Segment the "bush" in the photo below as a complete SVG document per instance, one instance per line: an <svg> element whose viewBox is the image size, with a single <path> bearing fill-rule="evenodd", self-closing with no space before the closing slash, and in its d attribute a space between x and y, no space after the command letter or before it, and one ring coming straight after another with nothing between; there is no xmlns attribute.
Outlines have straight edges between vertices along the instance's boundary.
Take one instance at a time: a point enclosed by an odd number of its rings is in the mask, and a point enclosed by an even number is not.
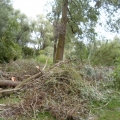
<svg viewBox="0 0 120 120"><path fill-rule="evenodd" d="M91 62L95 65L104 65L111 66L116 64L117 63L115 62L119 60L120 63L120 60L120 59L119 59L118 59L120 55L120 43L119 45L120 41L119 39L116 39L111 42L108 42L104 43L99 47L97 47L95 51L94 52L94 53L91 57Z"/></svg>
<svg viewBox="0 0 120 120"><path fill-rule="evenodd" d="M23 56L26 57L30 57L34 55L34 51L33 48L31 48L26 46L22 48Z"/></svg>
<svg viewBox="0 0 120 120"><path fill-rule="evenodd" d="M48 61L48 63L49 65L53 63L52 58L53 57L49 57L43 54L41 54L41 55L36 57L36 60L41 63L45 64L46 62L47 59Z"/></svg>
<svg viewBox="0 0 120 120"><path fill-rule="evenodd" d="M13 60L15 60L21 57L21 51L22 53L21 47L17 44L13 42L9 45L3 42L3 44L1 41L0 46L0 63L8 62L12 59Z"/></svg>

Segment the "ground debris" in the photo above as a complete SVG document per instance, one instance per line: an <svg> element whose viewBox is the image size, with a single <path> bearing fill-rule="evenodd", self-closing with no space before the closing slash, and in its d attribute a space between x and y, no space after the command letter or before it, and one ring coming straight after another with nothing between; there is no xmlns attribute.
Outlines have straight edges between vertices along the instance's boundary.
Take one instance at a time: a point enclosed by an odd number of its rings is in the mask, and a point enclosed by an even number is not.
<svg viewBox="0 0 120 120"><path fill-rule="evenodd" d="M55 66L55 67L48 71L44 72L44 74L38 78L31 80L21 87L22 88L26 89L26 91L24 94L24 98L19 105L15 106L16 105L10 105L7 110L1 113L1 116L7 117L13 115L11 116L24 115L29 116L31 119L32 117L31 113L34 113L34 117L37 110L41 111L39 112L47 111L58 120L81 120L81 118L86 118L89 112L89 110L87 106L87 100L83 99L81 95L81 92L79 87L82 82L79 78L74 75L74 72L68 66L64 67L63 68L59 66Z"/></svg>
<svg viewBox="0 0 120 120"><path fill-rule="evenodd" d="M60 63L62 64L57 64L43 71L41 71L39 75L33 79L31 79L24 84L21 85L20 88L25 90L25 92L23 96L23 99L19 104L15 105L9 105L7 110L6 110L0 114L1 117L5 117L12 116L14 117L19 115L22 116L27 116L34 119L38 116L36 114L39 110L39 112L43 112L47 111L48 112L58 120L78 120L87 119L90 111L88 105L88 97L92 99L92 93L93 89L96 90L95 94L93 99L98 97L101 94L97 90L92 87L91 87L83 80L81 75L80 72L76 71L75 68L71 67L68 62L64 64L64 62Z"/></svg>

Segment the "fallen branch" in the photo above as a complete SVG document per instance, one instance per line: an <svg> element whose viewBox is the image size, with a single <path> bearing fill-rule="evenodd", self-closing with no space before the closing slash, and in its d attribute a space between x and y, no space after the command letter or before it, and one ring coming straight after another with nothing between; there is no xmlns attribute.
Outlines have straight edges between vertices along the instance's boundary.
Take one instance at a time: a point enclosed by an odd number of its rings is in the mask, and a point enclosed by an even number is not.
<svg viewBox="0 0 120 120"><path fill-rule="evenodd" d="M0 104L0 111L2 111L6 109L6 105L4 104Z"/></svg>
<svg viewBox="0 0 120 120"><path fill-rule="evenodd" d="M38 73L24 80L19 84L14 88L19 88L26 83L33 79L38 78L41 74L42 73Z"/></svg>
<svg viewBox="0 0 120 120"><path fill-rule="evenodd" d="M46 59L46 63L42 70L40 70L40 72L24 80L14 88L19 88L25 84L26 83L32 80L33 79L40 77L47 76L45 77L49 76L49 72L53 69L62 65L68 63L72 61L75 61L76 59L77 58L68 60L63 61L59 61L61 62L55 64L52 66L47 70L46 71L45 73L44 71L45 69L47 64L47 60Z"/></svg>
<svg viewBox="0 0 120 120"><path fill-rule="evenodd" d="M8 96L14 93L18 93L17 92L22 90L18 89L7 89L9 90L4 90L0 91L0 98L6 96Z"/></svg>

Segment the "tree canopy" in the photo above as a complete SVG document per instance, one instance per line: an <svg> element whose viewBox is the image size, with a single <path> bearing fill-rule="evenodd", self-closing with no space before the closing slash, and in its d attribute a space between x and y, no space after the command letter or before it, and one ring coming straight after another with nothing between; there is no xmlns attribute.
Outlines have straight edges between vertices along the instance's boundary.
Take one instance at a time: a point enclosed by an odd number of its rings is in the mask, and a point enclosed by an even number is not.
<svg viewBox="0 0 120 120"><path fill-rule="evenodd" d="M63 44L65 40L63 39L65 38L59 39L61 38L60 35L63 34L64 34L65 37L66 35L69 30L73 34L76 39L77 36L78 40L85 39L89 40L90 41L94 41L97 35L96 30L95 32L96 25L98 22L103 13L106 15L104 20L105 20L107 24L106 25L109 29L106 30L119 31L119 25L114 23L119 23L119 18L114 18L114 17L119 10L120 4L118 0L110 0L112 1L107 0L103 1L104 0L85 0L87 1L81 0L75 0L77 1L71 0L54 0L53 6L52 8L52 12L48 14L48 18L53 22L53 24L57 22L58 32L59 33L57 50L56 54L57 58L55 59L62 60L63 58L64 44ZM65 13L66 15L66 20L62 20L65 18ZM62 32L67 31L66 33L64 33ZM105 25L101 23L99 23L102 25ZM63 43L59 43L62 41L63 41ZM62 52L57 52L60 51ZM65 10L66 8L66 12ZM64 30L65 29L67 30Z"/></svg>

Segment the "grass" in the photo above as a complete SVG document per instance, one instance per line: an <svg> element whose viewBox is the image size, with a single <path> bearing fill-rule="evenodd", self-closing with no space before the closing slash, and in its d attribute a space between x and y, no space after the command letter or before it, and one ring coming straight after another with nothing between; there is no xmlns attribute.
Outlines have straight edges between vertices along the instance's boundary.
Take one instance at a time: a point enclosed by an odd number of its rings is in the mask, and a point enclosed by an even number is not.
<svg viewBox="0 0 120 120"><path fill-rule="evenodd" d="M120 120L120 99L115 99L111 101L103 110L103 111L100 112L100 119L98 120Z"/></svg>
<svg viewBox="0 0 120 120"><path fill-rule="evenodd" d="M44 112L46 113L39 113L36 120L57 120L55 118L51 116L49 112Z"/></svg>
<svg viewBox="0 0 120 120"><path fill-rule="evenodd" d="M120 111L115 111L105 110L103 114L102 112L102 116L98 119L101 120L120 120Z"/></svg>
<svg viewBox="0 0 120 120"><path fill-rule="evenodd" d="M116 97L118 98L112 100L105 106L104 107L100 107L98 103L93 103L95 107L96 105L96 109L97 107L101 109L97 109L93 110L93 114L94 112L95 116L96 114L98 119L96 120L120 120L120 96Z"/></svg>
<svg viewBox="0 0 120 120"><path fill-rule="evenodd" d="M15 95L11 95L7 97L4 97L0 98L0 104L8 104L17 103L21 100Z"/></svg>
<svg viewBox="0 0 120 120"><path fill-rule="evenodd" d="M36 118L33 117L33 118L23 116L19 116L18 115L17 120L57 120L55 118L51 116L49 112L46 112L42 113L38 112L37 114L36 112ZM12 118L9 118L9 120L12 120ZM2 119L0 119L0 120L4 120ZM6 120L8 120L7 118Z"/></svg>
<svg viewBox="0 0 120 120"><path fill-rule="evenodd" d="M41 54L41 55L36 57L36 60L42 64L45 64L46 62L47 59L47 65L49 65L53 64L53 62L52 58L47 56L43 54Z"/></svg>

